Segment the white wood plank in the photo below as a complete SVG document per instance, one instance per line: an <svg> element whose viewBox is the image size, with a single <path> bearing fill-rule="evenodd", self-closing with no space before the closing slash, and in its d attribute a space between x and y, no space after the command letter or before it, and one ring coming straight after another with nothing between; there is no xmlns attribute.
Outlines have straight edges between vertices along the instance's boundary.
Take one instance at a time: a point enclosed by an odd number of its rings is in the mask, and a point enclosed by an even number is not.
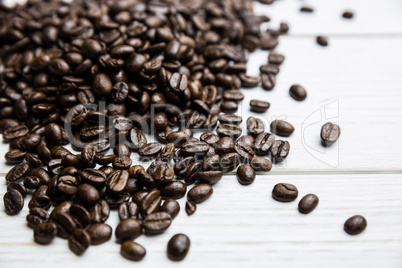
<svg viewBox="0 0 402 268"><path fill-rule="evenodd" d="M402 206L402 197L397 189L402 187L401 175L353 175L310 175L290 176L272 175L270 176L258 176L254 184L245 187L238 184L234 176L226 176L221 182L214 186L214 194L208 201L199 205L196 213L189 218L182 210L169 229L162 235L151 237L142 235L136 241L147 248L147 256L142 262L131 264L119 255L119 246L114 239L100 246L93 246L81 257L77 257L69 251L66 241L58 238L50 246L38 246L32 240L32 230L25 226L26 206L19 216L10 217L0 213L0 263L0 267L21 267L29 263L36 267L43 264L47 266L67 267L73 263L79 267L88 266L104 267L126 265L135 265L139 267L205 267L281 267L376 267L395 268L402 266ZM171 236L179 232L187 234L192 242L190 251L186 259L180 263L173 263L166 258L166 245ZM277 202L271 198L271 192L274 185L280 182L294 183L299 188L299 196L297 200L287 204ZM356 214L362 214L368 221L368 228L359 236L349 236L343 230L343 224L347 218ZM297 203L307 193L316 193L321 200L315 211L308 215L302 215L297 210ZM114 227L117 223L117 214L113 212L107 223ZM178 200L184 209L185 198ZM3 183L0 188L0 194L5 192Z"/></svg>

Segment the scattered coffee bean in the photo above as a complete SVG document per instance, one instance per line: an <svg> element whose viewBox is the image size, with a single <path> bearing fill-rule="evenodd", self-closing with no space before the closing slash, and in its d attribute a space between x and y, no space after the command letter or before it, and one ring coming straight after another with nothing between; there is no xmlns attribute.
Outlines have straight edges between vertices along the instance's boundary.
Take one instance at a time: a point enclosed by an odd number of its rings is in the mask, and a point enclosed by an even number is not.
<svg viewBox="0 0 402 268"><path fill-rule="evenodd" d="M307 214L314 210L317 206L319 202L319 198L314 194L308 194L301 199L298 205L299 212L303 214Z"/></svg>
<svg viewBox="0 0 402 268"><path fill-rule="evenodd" d="M254 147L255 151L258 155L267 155L272 145L274 144L275 140L275 135L265 132L261 132L263 133L258 134L256 138L255 139Z"/></svg>
<svg viewBox="0 0 402 268"><path fill-rule="evenodd" d="M352 19L354 17L354 13L350 11L345 11L344 13L343 11L342 17L348 19Z"/></svg>
<svg viewBox="0 0 402 268"><path fill-rule="evenodd" d="M273 144L270 149L271 155L273 158L272 160L276 162L279 162L287 157L289 153L290 149L290 145L288 141L276 140Z"/></svg>
<svg viewBox="0 0 402 268"><path fill-rule="evenodd" d="M168 258L174 261L179 261L183 260L186 256L189 250L190 246L190 239L184 234L175 234L169 241L167 247L167 252Z"/></svg>
<svg viewBox="0 0 402 268"><path fill-rule="evenodd" d="M247 129L249 133L253 135L257 135L263 132L265 128L264 123L260 119L253 117L249 117L247 120Z"/></svg>
<svg viewBox="0 0 402 268"><path fill-rule="evenodd" d="M139 236L140 236L142 227L138 220L129 218L120 222L117 226L115 230L115 234L117 241L122 242L126 241L127 240L133 240Z"/></svg>
<svg viewBox="0 0 402 268"><path fill-rule="evenodd" d="M365 230L367 226L367 222L365 218L364 217L359 215L356 215L351 217L345 222L344 226L344 230L349 234L352 235L356 235L361 233Z"/></svg>
<svg viewBox="0 0 402 268"><path fill-rule="evenodd" d="M122 256L130 260L136 261L140 261L141 260L145 257L146 253L146 252L145 248L140 245L139 244L132 241L124 241L126 242L122 243L120 252Z"/></svg>
<svg viewBox="0 0 402 268"><path fill-rule="evenodd" d="M256 171L264 171L266 172L271 170L272 169L272 165L268 158L261 157L254 157L251 161L250 166Z"/></svg>
<svg viewBox="0 0 402 268"><path fill-rule="evenodd" d="M237 178L240 184L244 185L248 185L254 182L256 175L254 170L250 165L244 164L237 169Z"/></svg>
<svg viewBox="0 0 402 268"><path fill-rule="evenodd" d="M265 101L255 100L251 100L250 103L251 111L258 113L262 113L266 112L269 108L270 107L270 103Z"/></svg>
<svg viewBox="0 0 402 268"><path fill-rule="evenodd" d="M189 191L187 195L189 201L191 201L197 204L201 203L205 201L212 195L213 191L213 189L211 185L207 184L203 183L205 184L199 184L191 189Z"/></svg>
<svg viewBox="0 0 402 268"><path fill-rule="evenodd" d="M321 129L321 139L324 146L329 146L336 142L338 139L341 133L340 127L337 125L329 122L325 124L324 124Z"/></svg>
<svg viewBox="0 0 402 268"><path fill-rule="evenodd" d="M282 202L289 202L293 201L297 198L298 194L298 190L297 189L294 185L285 183L280 183L274 186L272 193L272 197L276 200Z"/></svg>
<svg viewBox="0 0 402 268"><path fill-rule="evenodd" d="M171 224L172 219L170 215L171 214L169 214L165 212L156 212L146 216L143 220L143 226L145 233L150 234L158 234L164 232Z"/></svg>
<svg viewBox="0 0 402 268"><path fill-rule="evenodd" d="M271 123L270 127L272 132L280 136L288 137L293 133L294 129L294 127L289 123L283 120L275 120Z"/></svg>
<svg viewBox="0 0 402 268"><path fill-rule="evenodd" d="M290 87L289 93L292 98L298 101L302 101L307 97L307 93L305 89L301 86L296 84Z"/></svg>
<svg viewBox="0 0 402 268"><path fill-rule="evenodd" d="M177 216L180 210L180 206L176 200L172 199L167 199L159 209L160 212L165 212L169 214L172 218L173 219Z"/></svg>
<svg viewBox="0 0 402 268"><path fill-rule="evenodd" d="M112 233L112 229L109 225L102 223L97 223L92 225L85 231L87 232L91 239L91 245L98 245L108 241L111 237Z"/></svg>
<svg viewBox="0 0 402 268"><path fill-rule="evenodd" d="M324 36L317 36L316 41L319 45L324 46L328 46L328 38Z"/></svg>
<svg viewBox="0 0 402 268"><path fill-rule="evenodd" d="M185 206L185 210L187 215L190 216L194 214L197 208L196 204L195 203L191 201L187 201Z"/></svg>
<svg viewBox="0 0 402 268"><path fill-rule="evenodd" d="M19 213L22 209L24 204L24 198L21 193L18 190L12 189L8 191L7 191L3 198L4 205L6 213L10 215L15 215Z"/></svg>
<svg viewBox="0 0 402 268"><path fill-rule="evenodd" d="M57 229L58 231L57 225L52 222L45 222L38 224L34 229L34 241L40 244L49 244L54 238L57 234Z"/></svg>
<svg viewBox="0 0 402 268"><path fill-rule="evenodd" d="M314 11L313 8L304 6L300 8L300 11L303 12L312 13Z"/></svg>
<svg viewBox="0 0 402 268"><path fill-rule="evenodd" d="M72 251L77 255L81 255L84 253L91 243L91 238L87 232L85 230L77 228L72 233L69 237L68 242L70 250Z"/></svg>

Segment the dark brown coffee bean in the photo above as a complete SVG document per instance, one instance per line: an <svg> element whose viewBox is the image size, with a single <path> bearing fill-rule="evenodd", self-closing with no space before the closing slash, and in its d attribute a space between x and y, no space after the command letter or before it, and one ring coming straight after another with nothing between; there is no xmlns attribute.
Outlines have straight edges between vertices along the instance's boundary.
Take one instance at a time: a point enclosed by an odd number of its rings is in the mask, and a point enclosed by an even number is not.
<svg viewBox="0 0 402 268"><path fill-rule="evenodd" d="M185 210L187 215L190 216L194 214L197 208L196 204L195 203L191 201L187 201L186 203Z"/></svg>
<svg viewBox="0 0 402 268"><path fill-rule="evenodd" d="M253 117L249 117L247 120L247 129L249 133L253 135L257 135L263 132L265 128L264 123L260 119Z"/></svg>
<svg viewBox="0 0 402 268"><path fill-rule="evenodd" d="M328 38L324 36L317 36L316 39L316 41L319 45L324 46L328 46Z"/></svg>
<svg viewBox="0 0 402 268"><path fill-rule="evenodd" d="M227 90L223 91L223 98L227 100L236 101L242 101L244 99L244 95L242 94L240 90L234 89L230 90Z"/></svg>
<svg viewBox="0 0 402 268"><path fill-rule="evenodd" d="M148 142L147 141L145 134L140 130L136 128L132 128L130 132L130 137L132 149L137 150Z"/></svg>
<svg viewBox="0 0 402 268"><path fill-rule="evenodd" d="M101 223L105 222L108 218L110 213L110 208L108 204L105 200L99 200L95 205L91 206L89 211L91 216L91 221L94 223Z"/></svg>
<svg viewBox="0 0 402 268"><path fill-rule="evenodd" d="M167 199L159 209L160 212L165 212L169 214L172 218L173 219L177 216L180 210L180 206L176 200L172 199Z"/></svg>
<svg viewBox="0 0 402 268"><path fill-rule="evenodd" d="M250 88L257 87L259 83L259 81L258 77L250 76L243 73L239 74L239 76L241 82L241 86L245 88Z"/></svg>
<svg viewBox="0 0 402 268"><path fill-rule="evenodd" d="M8 191L7 191L3 198L4 205L6 213L9 215L15 215L19 213L22 209L24 204L24 198L21 193L17 190L12 189Z"/></svg>
<svg viewBox="0 0 402 268"><path fill-rule="evenodd" d="M179 93L184 91L187 87L188 83L187 78L187 76L179 73L173 73L169 81L169 85L171 90L175 93Z"/></svg>
<svg viewBox="0 0 402 268"><path fill-rule="evenodd" d="M200 139L201 141L206 142L206 143L211 145L216 144L219 140L220 139L218 135L217 135L212 132L206 132L202 134L201 133Z"/></svg>
<svg viewBox="0 0 402 268"><path fill-rule="evenodd" d="M136 238L141 235L141 225L138 220L130 218L120 222L117 226L115 231L115 235L118 242L123 242L127 240L132 240Z"/></svg>
<svg viewBox="0 0 402 268"><path fill-rule="evenodd" d="M32 208L26 218L27 223L32 227L36 227L38 225L49 220L49 216L50 217L46 210L39 208Z"/></svg>
<svg viewBox="0 0 402 268"><path fill-rule="evenodd" d="M304 6L300 8L300 11L303 12L311 13L315 10L313 8L305 6Z"/></svg>
<svg viewBox="0 0 402 268"><path fill-rule="evenodd" d="M26 152L24 152L18 149L15 149L11 150L5 154L5 159L7 164L10 165L15 165L20 163L24 160Z"/></svg>
<svg viewBox="0 0 402 268"><path fill-rule="evenodd" d="M238 125L242 123L242 117L234 114L221 114L223 115L219 115L219 120L221 124L231 124Z"/></svg>
<svg viewBox="0 0 402 268"><path fill-rule="evenodd" d="M160 191L162 198L167 199L171 198L172 199L179 199L183 197L186 194L187 188L186 184L183 183L179 181L171 181L171 182L165 185L160 188Z"/></svg>
<svg viewBox="0 0 402 268"><path fill-rule="evenodd" d="M126 188L129 177L129 175L128 171L124 170L117 170L115 171L107 177L107 184L106 184L110 192L114 194L118 194L122 193L125 189Z"/></svg>
<svg viewBox="0 0 402 268"><path fill-rule="evenodd" d="M256 100L252 100L251 99L250 104L251 111L258 113L262 113L266 112L269 108L270 107L270 103L265 101Z"/></svg>
<svg viewBox="0 0 402 268"><path fill-rule="evenodd" d="M169 183L173 180L174 176L174 169L167 163L163 163L159 165L158 165L153 176L154 180L159 183Z"/></svg>
<svg viewBox="0 0 402 268"><path fill-rule="evenodd" d="M145 188L152 189L156 188L156 183L152 176L143 170L138 170L136 174L137 178L141 185L143 185Z"/></svg>
<svg viewBox="0 0 402 268"><path fill-rule="evenodd" d="M256 171L264 171L266 172L271 170L272 168L272 164L269 160L269 159L262 157L255 157L251 160L250 164L252 168Z"/></svg>
<svg viewBox="0 0 402 268"><path fill-rule="evenodd" d="M196 176L198 172L202 169L202 163L200 162L196 162L191 164L187 167L185 174L185 182L188 186L189 185L193 184L196 180L197 179Z"/></svg>
<svg viewBox="0 0 402 268"><path fill-rule="evenodd" d="M283 202L289 202L293 201L297 198L298 194L298 190L297 189L294 185L285 183L278 183L280 184L276 184L272 192L272 196L275 200Z"/></svg>
<svg viewBox="0 0 402 268"><path fill-rule="evenodd" d="M32 167L39 167L43 165L43 163L40 159L33 155L29 153L26 153L25 155L25 159L28 164Z"/></svg>
<svg viewBox="0 0 402 268"><path fill-rule="evenodd" d="M220 158L220 167L223 173L225 173L234 170L241 162L241 157L238 153L232 152L233 153L228 153L224 155Z"/></svg>
<svg viewBox="0 0 402 268"><path fill-rule="evenodd" d="M252 148L254 148L254 146L255 140L253 136L249 135L244 135L240 137L237 141L238 142L242 142L248 145Z"/></svg>
<svg viewBox="0 0 402 268"><path fill-rule="evenodd" d="M92 225L85 231L87 232L91 239L91 245L98 245L108 241L111 237L112 233L112 229L109 225L102 223L97 223Z"/></svg>
<svg viewBox="0 0 402 268"><path fill-rule="evenodd" d="M233 137L234 139L238 138L241 134L241 130L242 131L240 127L236 125L226 124L220 124L217 129L216 131L220 136L224 136Z"/></svg>
<svg viewBox="0 0 402 268"><path fill-rule="evenodd" d="M341 130L339 126L335 124L329 122L325 124L324 124L321 129L321 139L324 146L329 146L336 142L338 139L341 133Z"/></svg>
<svg viewBox="0 0 402 268"><path fill-rule="evenodd" d="M126 241L121 245L121 249L120 251L121 255L127 259L135 261L139 261L143 259L144 258L146 254L146 250L140 245L139 244L132 241Z"/></svg>
<svg viewBox="0 0 402 268"><path fill-rule="evenodd" d="M65 212L58 212L54 214L52 218L53 222L57 225L57 234L59 237L67 239L72 232L76 229L76 224L74 220L70 215Z"/></svg>
<svg viewBox="0 0 402 268"><path fill-rule="evenodd" d="M248 185L254 182L256 176L254 170L250 165L244 164L237 169L237 178L240 184L244 185Z"/></svg>
<svg viewBox="0 0 402 268"><path fill-rule="evenodd" d="M195 158L192 156L191 156L183 158L181 157L179 161L178 160L174 168L175 174L179 177L184 177L187 170L188 166L196 162Z"/></svg>
<svg viewBox="0 0 402 268"><path fill-rule="evenodd" d="M19 191L24 198L25 198L27 194L27 190L25 186L20 183L16 182L10 182L12 183L8 183L7 187L7 191L14 190L15 190Z"/></svg>
<svg viewBox="0 0 402 268"><path fill-rule="evenodd" d="M258 134L255 140L254 148L256 153L260 155L267 155L272 145L274 144L275 140L275 135L265 132L261 132L263 133Z"/></svg>
<svg viewBox="0 0 402 268"><path fill-rule="evenodd" d="M82 149L81 156L81 163L86 167L93 168L95 167L94 158L96 153L95 150L94 145L93 147L90 143L88 146L87 144L83 150Z"/></svg>
<svg viewBox="0 0 402 268"><path fill-rule="evenodd" d="M113 168L116 170L122 170L122 169L126 170L131 166L132 162L131 158L127 156L122 156L124 157L116 157L113 162Z"/></svg>
<svg viewBox="0 0 402 268"><path fill-rule="evenodd" d="M69 237L68 242L70 250L72 251L77 255L81 255L84 253L91 243L91 238L87 232L82 229L77 228L73 231Z"/></svg>
<svg viewBox="0 0 402 268"><path fill-rule="evenodd" d="M112 88L113 86L109 76L103 73L100 73L96 75L95 76L92 83L92 87L95 94L104 96L108 95L112 92Z"/></svg>
<svg viewBox="0 0 402 268"><path fill-rule="evenodd" d="M350 11L345 11L344 13L343 11L342 17L348 19L352 19L354 17L354 13Z"/></svg>
<svg viewBox="0 0 402 268"><path fill-rule="evenodd" d="M145 233L150 234L158 234L164 232L171 224L172 220L171 215L165 212L157 212L151 214L147 216L143 219L143 226Z"/></svg>
<svg viewBox="0 0 402 268"><path fill-rule="evenodd" d="M361 233L365 230L367 226L367 222L365 218L364 217L359 215L355 215L347 220L344 225L344 229L348 234L352 235L356 235Z"/></svg>
<svg viewBox="0 0 402 268"><path fill-rule="evenodd" d="M290 150L290 146L289 142L280 140L276 140L272 146L271 145L270 151L273 158L273 160L278 161L285 159L288 155Z"/></svg>
<svg viewBox="0 0 402 268"><path fill-rule="evenodd" d="M252 148L247 144L243 142L239 141L235 143L234 149L242 158L250 160L254 157L254 152Z"/></svg>
<svg viewBox="0 0 402 268"><path fill-rule="evenodd" d="M114 148L113 151L116 156L121 157L125 156L129 157L131 154L131 150L126 144L120 143L121 144L117 144Z"/></svg>
<svg viewBox="0 0 402 268"><path fill-rule="evenodd" d="M263 89L267 90L271 90L275 87L276 83L276 78L274 74L272 73L262 73L261 76L261 80Z"/></svg>
<svg viewBox="0 0 402 268"><path fill-rule="evenodd" d="M238 109L238 103L235 101L228 100L224 100L221 104L220 109L221 107L222 112L229 113L235 113Z"/></svg>
<svg viewBox="0 0 402 268"><path fill-rule="evenodd" d="M54 123L50 123L52 124L47 125L44 133L47 141L51 144L55 145L59 145L63 143L64 142L64 138L63 131L60 125Z"/></svg>
<svg viewBox="0 0 402 268"><path fill-rule="evenodd" d="M283 120L275 120L271 123L270 127L272 132L280 136L288 137L293 133L294 129L293 125Z"/></svg>
<svg viewBox="0 0 402 268"><path fill-rule="evenodd" d="M169 241L167 247L167 252L168 258L174 261L179 261L183 260L186 256L189 250L190 246L190 239L184 234L175 234Z"/></svg>
<svg viewBox="0 0 402 268"><path fill-rule="evenodd" d="M61 162L62 165L68 167L68 166L72 166L76 167L79 166L80 162L80 155L68 154L67 154L62 157Z"/></svg>
<svg viewBox="0 0 402 268"><path fill-rule="evenodd" d="M162 161L163 161L167 162L171 160L175 151L175 147L173 143L168 143L162 150L159 154L157 158L158 159Z"/></svg>
<svg viewBox="0 0 402 268"><path fill-rule="evenodd" d="M209 145L205 142L197 140L192 140L190 139L189 141L185 142L182 146L181 150L183 155L187 155L191 156L198 155L204 155L208 152L209 148Z"/></svg>
<svg viewBox="0 0 402 268"><path fill-rule="evenodd" d="M292 98L298 101L302 101L307 97L307 93L305 89L301 86L296 84L290 87L289 93Z"/></svg>
<svg viewBox="0 0 402 268"><path fill-rule="evenodd" d="M213 170L219 170L220 168L220 159L219 155L215 154L215 155L210 156L206 158L205 158L203 163L202 168L204 171Z"/></svg>
<svg viewBox="0 0 402 268"><path fill-rule="evenodd" d="M49 244L54 238L57 234L58 229L57 228L56 224L52 222L45 222L38 224L34 229L34 239L36 243L43 244Z"/></svg>
<svg viewBox="0 0 402 268"><path fill-rule="evenodd" d="M72 216L76 223L79 228L84 228L84 229L90 225L91 221L90 214L87 210L87 209L80 205L76 204L75 204L70 207L70 211L69 212L71 216Z"/></svg>
<svg viewBox="0 0 402 268"><path fill-rule="evenodd" d="M169 143L173 143L174 144L176 148L179 148L186 142L190 139L190 136L186 133L182 131L172 131L174 132L169 133L166 138Z"/></svg>
<svg viewBox="0 0 402 268"><path fill-rule="evenodd" d="M79 184L79 182L77 178L70 175L67 175L60 177L57 182L57 190L62 193L65 194L69 195L73 195L77 192L77 188Z"/></svg>
<svg viewBox="0 0 402 268"><path fill-rule="evenodd" d="M51 220L52 219L54 215L58 212L63 212L68 213L70 208L73 204L71 201L64 201L55 207L52 211L50 215Z"/></svg>
<svg viewBox="0 0 402 268"><path fill-rule="evenodd" d="M25 176L27 175L30 170L30 168L29 164L25 163L21 163L12 168L6 175L5 177L6 181L11 182L17 181L21 179Z"/></svg>
<svg viewBox="0 0 402 268"><path fill-rule="evenodd" d="M141 147L138 151L139 155L144 157L155 156L160 153L161 149L162 151L162 147L159 143L155 143L149 143L142 146Z"/></svg>
<svg viewBox="0 0 402 268"><path fill-rule="evenodd" d="M139 213L139 209L138 205L134 202L127 202L120 204L118 211L119 217L121 221L125 220L130 218L137 219Z"/></svg>
<svg viewBox="0 0 402 268"><path fill-rule="evenodd" d="M216 147L217 145L217 152L221 155L229 153L235 150L234 149L235 144L232 138L228 137L223 137L217 142Z"/></svg>
<svg viewBox="0 0 402 268"><path fill-rule="evenodd" d="M106 181L107 177L105 173L99 170L94 169L90 168L85 168L81 173L81 177L83 181L95 186L103 186Z"/></svg>
<svg viewBox="0 0 402 268"><path fill-rule="evenodd" d="M0 133L4 133L5 130L9 128L18 126L19 124L17 120L6 118L2 118L4 119L0 119Z"/></svg>
<svg viewBox="0 0 402 268"><path fill-rule="evenodd" d="M213 189L211 185L207 184L203 183L205 184L199 184L190 189L187 196L189 201L191 201L197 204L201 203L205 201L212 195L213 191Z"/></svg>
<svg viewBox="0 0 402 268"><path fill-rule="evenodd" d="M212 185L218 183L222 178L223 173L219 170L208 170L206 171L200 171L196 174L195 178L199 180L199 181L203 183L207 183Z"/></svg>
<svg viewBox="0 0 402 268"><path fill-rule="evenodd" d="M314 194L307 194L301 199L298 205L298 209L300 213L305 214L307 214L314 210L317 206L319 202L319 198Z"/></svg>
<svg viewBox="0 0 402 268"><path fill-rule="evenodd" d="M260 72L263 73L271 74L276 75L280 72L280 69L278 65L271 64L267 64L265 65L261 65L260 68Z"/></svg>

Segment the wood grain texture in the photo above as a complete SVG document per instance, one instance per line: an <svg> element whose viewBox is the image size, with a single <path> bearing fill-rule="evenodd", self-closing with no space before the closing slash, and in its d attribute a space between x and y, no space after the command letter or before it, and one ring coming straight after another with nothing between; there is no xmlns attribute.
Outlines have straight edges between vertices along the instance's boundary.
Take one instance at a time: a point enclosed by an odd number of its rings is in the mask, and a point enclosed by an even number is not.
<svg viewBox="0 0 402 268"><path fill-rule="evenodd" d="M246 187L239 185L235 176L225 176L220 183L214 186L214 195L204 204L199 205L196 213L189 218L184 211L185 198L179 200L182 210L166 233L155 237L141 236L137 241L147 249L147 257L140 263L129 262L119 255L119 246L114 239L102 245L90 247L83 257L77 257L69 251L66 240L56 239L51 246L39 246L33 242L31 230L26 225L27 204L18 216L10 217L0 210L0 267L40 267L68 267L72 265L94 267L126 266L151 267L370 267L402 268L402 196L400 192L402 185L402 144L399 140L402 135L402 50L402 2L398 0L377 1L371 0L321 0L299 1L281 0L270 6L256 5L256 13L269 15L272 20L269 25L276 26L282 21L287 21L291 28L289 35L282 37L277 51L284 53L286 57L273 92L260 89L243 90L246 96L239 113L245 117L256 114L249 112L248 100L255 98L270 101L271 107L266 114L259 115L268 123L276 118L286 119L296 127L295 133L290 137L291 152L286 162L275 167L273 172L258 175L254 184ZM192 242L189 254L183 262L175 263L166 259L166 245L171 236L179 232L186 233ZM319 142L319 129L327 120L338 122L342 129L341 141L325 151ZM287 204L276 202L271 197L272 186L281 182L294 183L301 192L297 201ZM356 214L364 215L368 222L367 230L359 236L348 236L342 229L346 219ZM309 215L301 215L297 210L297 202L307 193L316 193L320 199L320 205ZM288 96L288 89L294 82L302 85L308 90L308 98L303 102L296 102ZM248 66L250 75L258 75L259 65L266 63L268 53L259 51L252 55ZM0 196L7 191L3 176L10 168L0 160ZM326 48L316 45L314 37L319 34L328 35L330 45ZM355 10L357 16L352 20L341 19L341 12L347 9ZM315 14L303 14L298 11L303 4L315 7ZM113 211L107 223L114 228L118 222L117 212ZM7 144L0 144L0 152L4 155L7 150ZM0 208L4 207L1 199Z"/></svg>

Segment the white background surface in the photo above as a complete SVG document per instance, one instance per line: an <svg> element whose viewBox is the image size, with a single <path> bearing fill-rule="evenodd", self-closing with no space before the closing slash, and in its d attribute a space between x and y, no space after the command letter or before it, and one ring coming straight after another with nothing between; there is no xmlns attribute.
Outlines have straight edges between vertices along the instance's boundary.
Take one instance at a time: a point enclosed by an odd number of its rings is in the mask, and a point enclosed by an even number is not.
<svg viewBox="0 0 402 268"><path fill-rule="evenodd" d="M289 35L281 37L277 51L286 54L286 59L277 78L277 86L270 92L259 89L244 89L246 97L241 106L243 116L250 116L248 101L253 98L269 100L271 107L263 116L268 123L278 117L285 118L295 126L296 130L290 138L291 152L286 162L269 173L258 175L254 184L246 187L239 185L234 175L225 176L214 188L214 194L208 201L198 206L197 212L189 218L184 211L185 198L179 200L183 210L164 234L153 237L142 236L135 240L147 249L147 256L139 263L129 262L119 255L119 246L114 239L102 245L90 247L82 257L77 257L68 250L67 241L57 238L50 246L39 246L33 242L31 229L26 226L25 217L28 211L27 206L18 216L10 217L0 210L0 267L50 266L124 267L128 266L145 267L366 267L402 267L402 141L402 5L401 0L337 0L294 1L282 0L271 6L255 5L257 13L269 15L272 20L268 25L275 28L282 20L288 22L291 28ZM192 242L188 257L181 263L170 262L166 256L166 245L171 236L179 232L187 234ZM342 130L340 141L325 152L320 145L319 134L321 126L331 115L336 117L329 121L338 122ZM271 197L272 186L281 182L293 183L299 188L299 198L294 202L285 204L274 201ZM369 227L359 236L349 236L342 230L345 219L358 213L366 217ZM317 209L307 216L297 212L297 202L307 193L316 193L321 200ZM295 83L303 85L308 91L308 98L303 102L296 102L288 96L288 88ZM258 76L258 67L267 61L268 52L256 52L249 60L249 74ZM325 48L317 45L314 37L319 34L329 35L329 46ZM342 12L348 9L355 11L355 18L347 21L341 17ZM314 14L298 12L302 4L315 8ZM114 211L107 222L114 228L119 221ZM340 108L328 108L321 121L320 111L330 103ZM0 173L2 178L9 168L1 160ZM0 188L1 197L7 189L3 178ZM8 146L0 143L0 153L6 154Z"/></svg>

